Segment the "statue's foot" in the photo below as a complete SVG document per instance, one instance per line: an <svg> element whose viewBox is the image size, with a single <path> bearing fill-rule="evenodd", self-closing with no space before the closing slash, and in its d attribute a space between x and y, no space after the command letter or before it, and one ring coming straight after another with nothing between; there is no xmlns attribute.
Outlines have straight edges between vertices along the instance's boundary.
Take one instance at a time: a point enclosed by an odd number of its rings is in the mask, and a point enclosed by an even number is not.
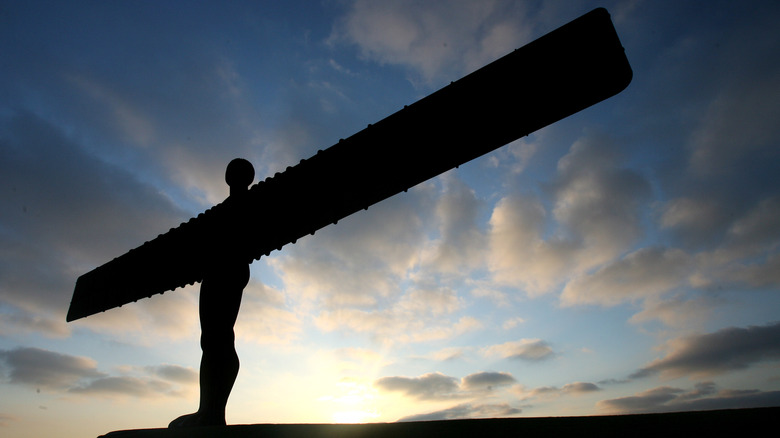
<svg viewBox="0 0 780 438"><path fill-rule="evenodd" d="M220 418L213 416L205 415L199 412L181 416L174 420L169 424L168 428L186 428L191 427L214 426L222 426L226 425L224 417Z"/></svg>

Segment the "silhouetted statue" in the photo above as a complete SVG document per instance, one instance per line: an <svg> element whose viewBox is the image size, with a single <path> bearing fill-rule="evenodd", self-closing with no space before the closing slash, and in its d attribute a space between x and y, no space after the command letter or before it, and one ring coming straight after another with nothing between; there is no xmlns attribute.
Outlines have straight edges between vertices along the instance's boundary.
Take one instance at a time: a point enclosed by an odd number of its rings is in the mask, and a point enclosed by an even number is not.
<svg viewBox="0 0 780 438"><path fill-rule="evenodd" d="M232 192L226 200L185 223L79 277L66 319L71 321L196 282L201 282L200 315L202 329L201 396L199 412L174 420L170 427L223 424L225 405L238 371L233 329L244 287L248 280L248 264L303 237L396 194L621 92L632 80L632 71L606 9L599 8L524 46L307 159L247 189L255 173L245 159L232 161L225 176Z"/></svg>
<svg viewBox="0 0 780 438"><path fill-rule="evenodd" d="M207 268L200 289L199 305L202 357L200 367L200 404L197 412L180 417L170 423L169 428L213 425L225 425L225 408L239 369L239 360L235 347L234 325L238 314L243 291L249 280L249 265L234 248L240 242L226 242L225 251L211 257L212 265ZM228 164L225 179L230 188L229 200L246 194L248 187L254 180L254 170L250 162L243 159L235 159ZM227 238L236 238L229 230L225 230Z"/></svg>

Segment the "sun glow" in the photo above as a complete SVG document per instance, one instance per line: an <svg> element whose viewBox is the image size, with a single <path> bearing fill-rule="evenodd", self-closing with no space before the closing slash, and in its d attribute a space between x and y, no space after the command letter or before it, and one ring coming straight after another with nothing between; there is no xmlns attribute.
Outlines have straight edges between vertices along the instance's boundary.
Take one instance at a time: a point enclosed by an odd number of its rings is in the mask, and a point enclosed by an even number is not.
<svg viewBox="0 0 780 438"><path fill-rule="evenodd" d="M375 408L376 397L375 390L370 384L352 379L343 379L337 384L336 395L331 395L320 397L320 401L327 402L333 410L332 417L332 421L336 423L360 423L370 421L379 417L380 415Z"/></svg>
<svg viewBox="0 0 780 438"><path fill-rule="evenodd" d="M373 419L377 418L379 414L375 412L361 411L357 410L355 411L345 411L335 412L332 417L332 421L335 423L362 423L369 422Z"/></svg>

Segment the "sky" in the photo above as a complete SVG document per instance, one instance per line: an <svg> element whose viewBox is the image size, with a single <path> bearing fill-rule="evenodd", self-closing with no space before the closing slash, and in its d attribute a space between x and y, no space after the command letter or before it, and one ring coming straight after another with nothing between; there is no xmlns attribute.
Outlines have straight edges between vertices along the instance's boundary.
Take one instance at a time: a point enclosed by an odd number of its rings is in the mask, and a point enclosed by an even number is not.
<svg viewBox="0 0 780 438"><path fill-rule="evenodd" d="M464 418L602 415L780 405L780 99L780 3L773 1L385 1L338 0L273 2L0 1L0 435L10 438L35 436L84 437L130 428L165 427L170 420L198 408L198 284L67 324L64 319L77 277L226 199L224 171L229 160L240 156L254 163L258 181L302 160L598 6L608 8L634 72L633 82L618 95L347 218L253 263L236 328L241 369L226 412L228 423L377 422Z"/></svg>

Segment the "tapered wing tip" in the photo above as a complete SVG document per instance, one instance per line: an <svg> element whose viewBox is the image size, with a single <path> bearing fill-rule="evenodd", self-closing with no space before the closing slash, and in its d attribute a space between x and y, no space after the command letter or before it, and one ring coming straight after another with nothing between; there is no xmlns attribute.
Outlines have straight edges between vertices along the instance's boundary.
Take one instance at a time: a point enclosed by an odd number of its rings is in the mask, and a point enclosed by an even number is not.
<svg viewBox="0 0 780 438"><path fill-rule="evenodd" d="M74 309L72 305L71 305L68 311L66 318L66 322L71 322L82 318L86 316L88 316L79 312L74 311Z"/></svg>

